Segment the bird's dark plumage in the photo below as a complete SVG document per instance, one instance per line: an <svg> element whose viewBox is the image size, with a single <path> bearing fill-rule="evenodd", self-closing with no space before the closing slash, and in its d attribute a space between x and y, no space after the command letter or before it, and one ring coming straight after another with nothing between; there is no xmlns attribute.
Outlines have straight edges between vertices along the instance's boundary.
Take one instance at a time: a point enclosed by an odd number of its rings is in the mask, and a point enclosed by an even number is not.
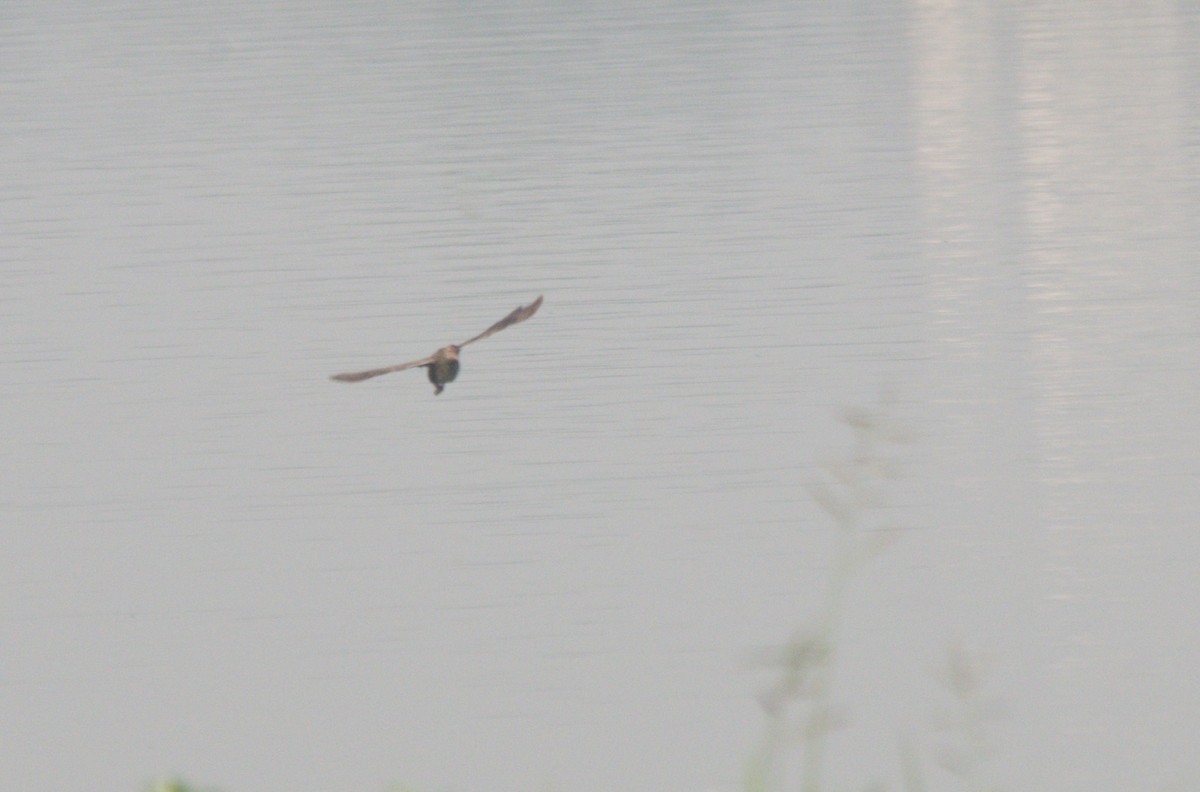
<svg viewBox="0 0 1200 792"><path fill-rule="evenodd" d="M544 297L540 296L528 306L519 306L509 314L483 332L458 345L451 345L438 350L433 354L426 358L392 366L357 372L352 372L333 375L331 379L346 382L357 382L385 374L417 367L426 367L430 382L435 385L435 395L440 394L445 384L454 380L459 370L458 354L462 347L483 339L512 325L523 321L533 316L541 306Z"/></svg>

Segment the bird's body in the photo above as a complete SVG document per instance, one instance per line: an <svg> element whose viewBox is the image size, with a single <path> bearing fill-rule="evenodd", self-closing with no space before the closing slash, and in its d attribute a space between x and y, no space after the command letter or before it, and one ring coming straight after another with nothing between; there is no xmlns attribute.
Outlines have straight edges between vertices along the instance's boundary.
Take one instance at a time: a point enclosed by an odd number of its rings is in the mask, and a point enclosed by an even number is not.
<svg viewBox="0 0 1200 792"><path fill-rule="evenodd" d="M457 354L459 350L458 346L452 345L439 350L435 353L433 362L426 365L429 380L435 387L435 395L439 395L443 390L445 384L454 380L457 376L460 366Z"/></svg>
<svg viewBox="0 0 1200 792"><path fill-rule="evenodd" d="M428 357L388 367L334 375L331 379L347 382L356 382L393 372L418 367L425 367L430 381L435 387L435 395L440 394L444 389L445 384L451 382L457 377L460 367L458 356L461 348L487 337L509 326L530 318L540 307L543 299L541 295L528 306L521 306L480 334L460 344L443 347Z"/></svg>

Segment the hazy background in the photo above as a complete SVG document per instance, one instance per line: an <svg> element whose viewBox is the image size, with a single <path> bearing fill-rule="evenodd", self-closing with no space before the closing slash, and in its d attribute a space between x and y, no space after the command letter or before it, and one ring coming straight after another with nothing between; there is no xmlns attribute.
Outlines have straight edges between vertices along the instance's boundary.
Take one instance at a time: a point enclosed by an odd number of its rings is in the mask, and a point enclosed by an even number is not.
<svg viewBox="0 0 1200 792"><path fill-rule="evenodd" d="M900 787L899 733L912 737L932 791L965 788L937 765L948 698L937 677L949 646L969 650L997 707L986 777L1006 790L1192 790L1199 781L1200 497L1200 11L1181 3L533 3L47 3L5 5L0 22L0 788L131 790L173 772L226 792L368 790L404 782L422 790L734 790L763 727L758 695L769 680L749 659L807 624L822 599L835 528L803 487L851 443L838 411L884 402L917 437L871 526L899 528L900 540L855 581L835 689L847 726L830 741L832 788ZM437 399L420 370L352 386L328 382L331 372L402 362L469 336L541 293L546 303L536 318L465 351L462 375Z"/></svg>

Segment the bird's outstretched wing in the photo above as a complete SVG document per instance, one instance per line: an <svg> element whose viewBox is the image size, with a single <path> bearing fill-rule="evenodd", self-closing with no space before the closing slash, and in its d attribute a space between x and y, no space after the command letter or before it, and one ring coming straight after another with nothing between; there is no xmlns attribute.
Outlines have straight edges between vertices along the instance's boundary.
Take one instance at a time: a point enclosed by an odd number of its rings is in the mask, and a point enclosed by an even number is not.
<svg viewBox="0 0 1200 792"><path fill-rule="evenodd" d="M541 306L544 296L540 296L528 306L519 306L515 310L480 334L460 344L460 348L483 339L512 325L523 321L533 316Z"/></svg>
<svg viewBox="0 0 1200 792"><path fill-rule="evenodd" d="M430 356L422 359L392 366L357 372L344 373L333 375L330 379L346 382L357 382L385 374L405 370L410 368L428 365L435 361L435 356Z"/></svg>

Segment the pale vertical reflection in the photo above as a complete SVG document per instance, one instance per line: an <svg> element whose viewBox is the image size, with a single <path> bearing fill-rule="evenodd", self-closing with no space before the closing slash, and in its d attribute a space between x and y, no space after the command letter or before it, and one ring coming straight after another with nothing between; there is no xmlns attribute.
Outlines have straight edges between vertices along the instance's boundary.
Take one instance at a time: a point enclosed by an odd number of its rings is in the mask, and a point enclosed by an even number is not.
<svg viewBox="0 0 1200 792"><path fill-rule="evenodd" d="M1170 82L1145 78L1145 49L1128 46L1129 25L1145 19L1139 6L1135 20L1112 20L1073 32L1051 14L1030 14L1023 22L1019 107L1025 180L1024 196L1034 372L1037 379L1039 432L1044 483L1054 495L1046 500L1047 518L1056 531L1056 595L1065 598L1089 595L1081 570L1096 537L1088 537L1090 526L1080 522L1076 490L1093 460L1108 449L1134 394L1122 365L1130 363L1131 335L1158 325L1169 302L1139 299L1171 281L1165 257L1155 256L1155 235L1173 224L1171 202L1162 200L1164 184L1159 152L1179 148L1174 138Z"/></svg>
<svg viewBox="0 0 1200 792"><path fill-rule="evenodd" d="M925 243L931 267L930 294L937 340L969 354L979 352L980 336L974 329L972 304L979 299L980 275L973 263L991 246L980 235L991 223L978 221L988 208L980 205L977 184L986 179L989 163L978 156L990 134L984 114L978 112L978 95L971 85L987 54L979 32L984 26L979 7L967 12L956 3L930 0L917 3L915 19L917 162L925 220Z"/></svg>
<svg viewBox="0 0 1200 792"><path fill-rule="evenodd" d="M927 0L913 5L914 100L916 143L916 178L920 196L932 359L933 395L942 443L954 469L953 489L983 499L996 491L997 461L1012 457L1016 434L1001 424L1013 412L1008 405L1021 401L1023 353L1012 329L1021 322L1019 278L1009 263L1011 209L1004 186L1009 182L1001 98L996 23L993 12L982 5ZM999 514L993 503L974 503L964 518L974 521L949 540L959 542L979 542L979 515Z"/></svg>
<svg viewBox="0 0 1200 792"><path fill-rule="evenodd" d="M945 447L955 469L951 492L973 506L961 508L963 539L1000 547L1006 493L1026 500L1035 513L1006 525L1011 535L1045 542L1038 613L1046 647L1053 662L1049 731L1078 751L1050 772L1055 788L1094 788L1101 773L1095 753L1117 718L1147 711L1138 701L1118 701L1117 674L1148 653L1133 641L1112 640L1145 631L1145 614L1126 604L1148 598L1138 581L1154 566L1148 553L1167 540L1154 536L1156 482L1186 453L1164 438L1195 422L1172 397L1194 384L1194 258L1186 248L1190 231L1186 129L1194 121L1181 80L1184 24L1173 4L978 4L913 0L917 171L923 208L934 368ZM1030 413L1030 455L1003 438L1025 428ZM1024 590L989 578L980 588L1014 598ZM1010 471L1011 487L999 488L1005 454L1028 472ZM957 564L968 564L969 553L950 554ZM994 530L987 537L978 529L990 519Z"/></svg>
<svg viewBox="0 0 1200 792"><path fill-rule="evenodd" d="M927 0L914 4L916 169L923 216L922 232L926 259L931 342L938 347L936 355L955 376L938 376L938 397L946 408L940 411L955 443L970 444L969 436L978 430L977 412L984 408L982 402L997 395L994 381L999 367L983 364L997 357L996 342L1005 336L998 331L1012 320L1003 306L1011 274L998 267L1004 248L1003 194L996 189L1004 159L994 143L1004 137L996 127L994 25L989 9L979 5Z"/></svg>
<svg viewBox="0 0 1200 792"><path fill-rule="evenodd" d="M1138 534L1151 528L1138 519L1136 494L1109 511L1095 507L1149 472L1138 453L1149 428L1139 417L1174 374L1160 340L1186 323L1186 303L1163 295L1187 277L1171 263L1172 227L1182 219L1171 194L1170 152L1180 151L1176 115L1180 100L1167 57L1176 23L1168 17L1170 4L1074 4L1067 12L1054 3L1019 7L1017 105L1021 158L1026 283L1029 299L1030 348L1043 524L1046 535L1051 622L1059 643L1054 648L1058 729L1066 740L1094 741L1099 730L1112 728L1095 693L1111 687L1113 670L1125 664L1129 649L1110 643L1116 624L1099 624L1119 601L1138 560ZM1062 782L1077 789L1095 771L1076 766Z"/></svg>

